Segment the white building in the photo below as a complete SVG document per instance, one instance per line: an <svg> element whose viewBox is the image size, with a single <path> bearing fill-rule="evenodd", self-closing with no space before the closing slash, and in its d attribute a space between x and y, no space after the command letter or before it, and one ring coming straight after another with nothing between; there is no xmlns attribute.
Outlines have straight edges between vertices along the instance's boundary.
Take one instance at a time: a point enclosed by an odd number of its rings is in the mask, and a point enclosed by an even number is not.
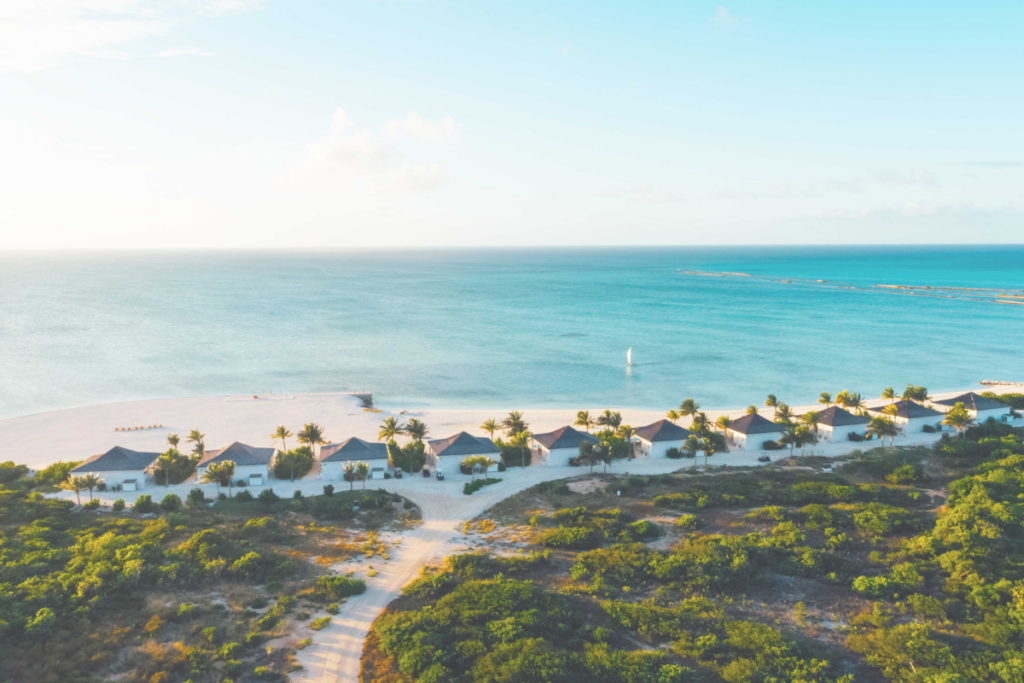
<svg viewBox="0 0 1024 683"><path fill-rule="evenodd" d="M667 420L663 420L635 429L634 435L639 442L641 455L656 458L666 457L667 451L673 448L682 450L683 444L690 435L689 431Z"/></svg>
<svg viewBox="0 0 1024 683"><path fill-rule="evenodd" d="M941 423L944 417L942 413L915 402L907 400L901 400L889 405L895 407L896 412L892 414L885 413L886 406L869 409L873 414L891 418L903 433L918 433L923 432L925 426L935 427L936 431L941 431L945 428Z"/></svg>
<svg viewBox="0 0 1024 683"><path fill-rule="evenodd" d="M973 392L969 392L956 397L931 401L932 407L937 410L944 413L948 412L958 403L963 403L968 412L974 417L977 423L984 423L990 416L997 421L1002 421L1010 414L1010 406L1002 403L979 395Z"/></svg>
<svg viewBox="0 0 1024 683"><path fill-rule="evenodd" d="M747 450L761 450L765 441L778 441L785 435L783 426L768 420L756 413L744 415L734 420L726 430L727 438L730 445L738 449Z"/></svg>
<svg viewBox="0 0 1024 683"><path fill-rule="evenodd" d="M476 437L464 431L444 439L434 440L427 442L427 451L432 458L432 464L448 472L458 472L460 463L467 457L476 456L484 456L492 458L496 462L500 460L500 452L496 445L488 438Z"/></svg>
<svg viewBox="0 0 1024 683"><path fill-rule="evenodd" d="M152 472L152 465L161 454L154 452L139 452L120 447L114 447L104 453L92 456L70 472L72 476L94 474L110 488L121 486L126 490L139 490L144 487Z"/></svg>
<svg viewBox="0 0 1024 683"><path fill-rule="evenodd" d="M242 480L253 486L260 486L265 484L269 481L270 471L277 449L272 447L268 448L253 447L239 442L235 442L227 447L206 452L197 467L197 476L201 477L209 465L214 463L233 462L235 466L234 480Z"/></svg>
<svg viewBox="0 0 1024 683"><path fill-rule="evenodd" d="M320 471L323 481L344 481L344 465L348 462L364 462L373 467L382 465L386 467L388 460L387 446L382 443L369 442L353 437L341 443L322 445L320 451Z"/></svg>
<svg viewBox="0 0 1024 683"><path fill-rule="evenodd" d="M585 440L597 445L598 439L589 433L581 432L570 426L566 426L557 430L547 433L533 435L532 439L535 445L537 455L544 459L545 464L564 466L569 465L569 459L579 455L579 447Z"/></svg>
<svg viewBox="0 0 1024 683"><path fill-rule="evenodd" d="M854 433L862 437L866 437L866 429L870 421L868 416L854 414L838 406L832 406L819 412L819 422L817 426L817 433L820 441L848 441L850 433Z"/></svg>

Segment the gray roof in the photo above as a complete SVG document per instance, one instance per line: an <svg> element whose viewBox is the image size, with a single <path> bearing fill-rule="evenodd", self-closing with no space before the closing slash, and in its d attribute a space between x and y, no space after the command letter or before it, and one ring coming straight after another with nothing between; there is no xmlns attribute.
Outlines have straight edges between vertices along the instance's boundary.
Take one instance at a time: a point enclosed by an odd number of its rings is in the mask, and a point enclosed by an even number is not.
<svg viewBox="0 0 1024 683"><path fill-rule="evenodd" d="M976 411L984 411L1001 409L1008 410L1009 406L1000 402L979 395L973 392L969 392L959 396L947 399L933 400L932 402L936 404L952 407L957 403L963 403L967 410Z"/></svg>
<svg viewBox="0 0 1024 683"><path fill-rule="evenodd" d="M858 415L852 413L838 406L831 406L826 409L818 412L819 420L819 424L832 427L850 426L866 424L870 423L870 418L866 416Z"/></svg>
<svg viewBox="0 0 1024 683"><path fill-rule="evenodd" d="M444 439L434 440L427 442L434 456L458 456L479 455L491 453L500 453L497 447L489 438L477 437L464 431Z"/></svg>
<svg viewBox="0 0 1024 683"><path fill-rule="evenodd" d="M548 450L552 450L570 448L578 448L583 441L588 441L594 444L598 443L598 439L591 434L579 431L570 426L566 426L557 430L548 433L532 435L534 440Z"/></svg>
<svg viewBox="0 0 1024 683"><path fill-rule="evenodd" d="M906 419L939 416L943 416L943 413L937 411L915 402L907 400L901 400L891 404L897 408L896 416ZM884 409L889 406L882 406L875 408L870 408L869 410L876 413L885 414Z"/></svg>
<svg viewBox="0 0 1024 683"><path fill-rule="evenodd" d="M225 448L206 452L197 467L205 467L211 463L234 462L236 466L248 466L269 465L272 459L276 449L272 447L267 448L253 447L239 442L235 442Z"/></svg>
<svg viewBox="0 0 1024 683"><path fill-rule="evenodd" d="M690 435L689 431L667 420L663 419L659 421L636 429L635 428L634 435L639 438L650 443L670 441L683 441Z"/></svg>
<svg viewBox="0 0 1024 683"><path fill-rule="evenodd" d="M75 474L94 472L117 471L141 471L147 469L161 454L156 452L139 452L117 446L104 453L92 456L71 471Z"/></svg>
<svg viewBox="0 0 1024 683"><path fill-rule="evenodd" d="M753 413L751 414L746 414L732 421L727 430L747 435L775 433L784 433L785 427L777 423L772 422L758 414Z"/></svg>
<svg viewBox="0 0 1024 683"><path fill-rule="evenodd" d="M352 437L342 443L322 445L320 452L320 462L327 462L382 460L388 460L387 446L382 443L368 442L356 437Z"/></svg>

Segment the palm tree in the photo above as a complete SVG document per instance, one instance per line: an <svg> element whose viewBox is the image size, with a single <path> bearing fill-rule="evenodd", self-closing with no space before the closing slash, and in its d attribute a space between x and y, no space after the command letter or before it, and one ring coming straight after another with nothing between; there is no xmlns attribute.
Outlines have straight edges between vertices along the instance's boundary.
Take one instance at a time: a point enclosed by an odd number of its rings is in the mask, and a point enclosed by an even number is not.
<svg viewBox="0 0 1024 683"><path fill-rule="evenodd" d="M234 461L224 461L219 464L217 471L218 473L218 485L222 486L226 485L229 490L229 498L233 496L233 479L236 471L236 467Z"/></svg>
<svg viewBox="0 0 1024 683"><path fill-rule="evenodd" d="M323 444L325 443L324 434L324 429L316 423L306 423L297 436L298 441L308 446L315 457L315 453L314 446Z"/></svg>
<svg viewBox="0 0 1024 683"><path fill-rule="evenodd" d="M805 446L809 443L816 443L816 438L810 427L806 425L801 425L796 428L795 434L797 442L801 447L801 456L805 455Z"/></svg>
<svg viewBox="0 0 1024 683"><path fill-rule="evenodd" d="M818 398L817 403L822 404L827 408L832 404L832 396L830 392L822 392Z"/></svg>
<svg viewBox="0 0 1024 683"><path fill-rule="evenodd" d="M800 418L804 424L813 429L816 434L817 432L821 417L820 413L816 411L809 411Z"/></svg>
<svg viewBox="0 0 1024 683"><path fill-rule="evenodd" d="M205 484L214 483L216 484L218 497L220 492L220 483L221 479L219 475L220 463L210 463L206 468L200 478L200 482Z"/></svg>
<svg viewBox="0 0 1024 683"><path fill-rule="evenodd" d="M871 419L865 431L880 437L883 442L885 437L888 436L890 440L890 446L892 446L893 438L900 433L894 421L886 417L879 416Z"/></svg>
<svg viewBox="0 0 1024 683"><path fill-rule="evenodd" d="M583 426L588 433L591 427L595 425L595 420L590 415L589 411L582 410L577 412L574 426Z"/></svg>
<svg viewBox="0 0 1024 683"><path fill-rule="evenodd" d="M358 462L355 469L355 477L362 482L362 489L365 490L365 482L369 476L370 470L369 465L364 462Z"/></svg>
<svg viewBox="0 0 1024 683"><path fill-rule="evenodd" d="M619 412L606 409L601 415L597 417L595 421L597 425L605 426L615 431L622 423L622 417Z"/></svg>
<svg viewBox="0 0 1024 683"><path fill-rule="evenodd" d="M180 442L180 436L176 433L172 433L167 436L167 442L171 448L177 449L177 447Z"/></svg>
<svg viewBox="0 0 1024 683"><path fill-rule="evenodd" d="M628 458L631 459L635 456L635 444L633 441L635 434L635 429L628 425L621 425L616 431L616 435L624 440L628 447Z"/></svg>
<svg viewBox="0 0 1024 683"><path fill-rule="evenodd" d="M204 444L205 435L201 433L198 429L192 429L186 439L188 442L193 444L193 453L201 454L205 451Z"/></svg>
<svg viewBox="0 0 1024 683"><path fill-rule="evenodd" d="M888 385L883 391L880 398L890 400L890 402L894 402L896 398L896 394L894 388Z"/></svg>
<svg viewBox="0 0 1024 683"><path fill-rule="evenodd" d="M926 387L920 386L915 386L911 383L908 383L907 387L904 391L902 397L905 400L911 400L924 403L923 402L928 399L928 392Z"/></svg>
<svg viewBox="0 0 1024 683"><path fill-rule="evenodd" d="M691 431L700 434L704 434L709 428L709 421L705 412L699 412L692 417L691 426Z"/></svg>
<svg viewBox="0 0 1024 683"><path fill-rule="evenodd" d="M165 487L169 485L169 475L175 463L178 452L174 449L170 449L163 453L154 461L153 466L154 474L159 473L163 475Z"/></svg>
<svg viewBox="0 0 1024 683"><path fill-rule="evenodd" d="M777 398L774 394L769 394L766 399L764 403L764 407L771 407L775 409L775 416L777 416L778 410L780 403Z"/></svg>
<svg viewBox="0 0 1024 683"><path fill-rule="evenodd" d="M589 465L592 473L594 465L601 460L603 453L600 444L596 445L588 441L585 441L580 444L576 462L582 465Z"/></svg>
<svg viewBox="0 0 1024 683"><path fill-rule="evenodd" d="M89 473L81 477L81 483L83 487L89 491L89 498L91 502L93 498L93 490L99 485L101 481L95 473Z"/></svg>
<svg viewBox="0 0 1024 683"><path fill-rule="evenodd" d="M524 421L522 413L519 411L511 411L506 418L503 419L501 425L506 429L509 436L514 436L519 433L527 430L528 424Z"/></svg>
<svg viewBox="0 0 1024 683"><path fill-rule="evenodd" d="M490 437L493 441L494 433L500 429L498 423L493 419L488 419L482 424L480 428L484 431L488 433Z"/></svg>
<svg viewBox="0 0 1024 683"><path fill-rule="evenodd" d="M378 432L378 441L385 440L389 441L394 439L398 436L404 434L406 429L405 425L400 424L395 417L389 416L383 420L382 424Z"/></svg>
<svg viewBox="0 0 1024 683"><path fill-rule="evenodd" d="M529 448L529 440L532 435L528 430L526 431L522 431L510 438L510 443L516 448L520 449L521 459L521 466L525 468L525 454Z"/></svg>
<svg viewBox="0 0 1024 683"><path fill-rule="evenodd" d="M350 484L350 491L353 490L354 482L356 479L356 464L351 461L347 461L343 466L344 477Z"/></svg>
<svg viewBox="0 0 1024 683"><path fill-rule="evenodd" d="M844 408L855 410L858 415L864 413L865 399L860 393L852 393L847 396Z"/></svg>
<svg viewBox="0 0 1024 683"><path fill-rule="evenodd" d="M284 425L280 425L272 435L272 442L275 440L280 440L282 444L282 450L287 452L286 439L291 437L294 435Z"/></svg>
<svg viewBox="0 0 1024 683"><path fill-rule="evenodd" d="M725 434L727 429L731 426L732 420L729 416L722 415L717 418L715 424L720 430L721 428L723 434Z"/></svg>
<svg viewBox="0 0 1024 683"><path fill-rule="evenodd" d="M792 409L786 403L779 403L775 410L774 421L778 423L788 423L792 421L793 415Z"/></svg>
<svg viewBox="0 0 1024 683"><path fill-rule="evenodd" d="M421 442L429 433L428 427L422 422L415 418L411 418L405 428L405 433L415 441Z"/></svg>
<svg viewBox="0 0 1024 683"><path fill-rule="evenodd" d="M691 398L686 398L680 405L678 413L683 417L692 416L700 410L700 404Z"/></svg>
<svg viewBox="0 0 1024 683"><path fill-rule="evenodd" d="M60 483L60 488L64 490L73 491L76 493L77 503L81 507L80 496L80 491L85 489L86 487L81 476L72 476Z"/></svg>
<svg viewBox="0 0 1024 683"><path fill-rule="evenodd" d="M967 410L962 402L958 402L953 407L946 415L941 423L956 428L959 435L963 437L967 428L971 426L975 423L975 419Z"/></svg>
<svg viewBox="0 0 1024 683"><path fill-rule="evenodd" d="M745 411L747 415L754 415L758 414L758 408L756 405L752 404L747 407Z"/></svg>
<svg viewBox="0 0 1024 683"><path fill-rule="evenodd" d="M666 418L672 422L675 423L683 416L675 409L670 409L666 414Z"/></svg>

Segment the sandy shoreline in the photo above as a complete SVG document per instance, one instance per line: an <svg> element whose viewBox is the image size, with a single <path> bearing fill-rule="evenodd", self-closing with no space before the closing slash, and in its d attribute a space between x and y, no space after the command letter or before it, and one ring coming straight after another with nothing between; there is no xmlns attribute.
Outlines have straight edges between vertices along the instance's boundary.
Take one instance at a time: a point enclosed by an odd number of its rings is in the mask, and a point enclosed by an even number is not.
<svg viewBox="0 0 1024 683"><path fill-rule="evenodd" d="M3 459L39 468L60 460L81 460L117 445L140 451L164 451L168 433L184 436L195 427L205 434L206 449L220 448L236 440L261 447L271 445L271 433L282 423L295 433L308 421L324 426L327 440L338 442L353 436L375 441L380 420L390 415L419 418L429 426L431 438L442 438L464 430L481 435L480 425L488 418L501 419L507 411L466 409L422 410L367 412L360 407L358 400L348 393L309 394L253 395L163 399L113 403L34 414L0 421L0 442L3 446ZM509 410L521 410L534 433L552 430L575 421L576 409L536 409L510 405ZM664 411L646 411L620 407L580 405L595 415L608 408L622 412L624 423L637 427L663 418ZM978 384L958 391L936 394L937 399L969 391L1000 390ZM711 419L721 415L740 416L746 405L727 410L706 411ZM148 425L164 425L157 429L121 432L114 429ZM798 413L822 406L792 406ZM884 405L882 398L868 400L869 406ZM771 408L761 408L762 414L771 415ZM689 419L679 421L685 427Z"/></svg>

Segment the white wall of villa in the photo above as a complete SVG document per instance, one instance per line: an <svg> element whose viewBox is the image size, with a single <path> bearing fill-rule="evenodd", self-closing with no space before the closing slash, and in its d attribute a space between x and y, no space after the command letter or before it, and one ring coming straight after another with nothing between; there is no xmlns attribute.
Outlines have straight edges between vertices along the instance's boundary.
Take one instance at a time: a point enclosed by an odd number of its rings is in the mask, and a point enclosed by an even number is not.
<svg viewBox="0 0 1024 683"><path fill-rule="evenodd" d="M866 436L866 424L860 425L850 425L834 427L826 425L818 425L818 441L823 442L849 441L849 434L854 433L860 436Z"/></svg>
<svg viewBox="0 0 1024 683"><path fill-rule="evenodd" d="M345 464L344 462L336 462L330 461L321 463L320 475L322 480L328 482L344 482L344 472L343 468Z"/></svg>
<svg viewBox="0 0 1024 683"><path fill-rule="evenodd" d="M562 448L550 450L538 445L534 452L534 461L542 461L545 465L564 466L569 465L569 459L579 456L579 448Z"/></svg>
<svg viewBox="0 0 1024 683"><path fill-rule="evenodd" d="M766 441L777 441L783 437L783 432L773 432L748 435L731 430L727 430L729 448L743 450L763 450L763 443Z"/></svg>
<svg viewBox="0 0 1024 683"><path fill-rule="evenodd" d="M269 479L270 473L270 469L268 465L250 465L242 466L236 465L235 469L235 473L232 479L234 481L243 480L247 483L251 475L261 475L265 483ZM206 470L206 466L196 468L197 478L201 478Z"/></svg>
<svg viewBox="0 0 1024 683"><path fill-rule="evenodd" d="M983 423L991 417L997 422L1002 421L1009 415L1009 405L1008 407L990 410L969 411L979 424Z"/></svg>
<svg viewBox="0 0 1024 683"><path fill-rule="evenodd" d="M902 432L908 434L924 432L925 426L933 427L938 431L945 431L949 429L946 426L941 424L942 420L942 416L932 416L906 419L898 416L893 419Z"/></svg>
<svg viewBox="0 0 1024 683"><path fill-rule="evenodd" d="M118 470L116 471L102 471L92 472L89 474L95 474L100 480L104 482L109 489L115 486L123 486L124 481L135 480L137 490L145 487L150 477L146 470Z"/></svg>
<svg viewBox="0 0 1024 683"><path fill-rule="evenodd" d="M636 455L642 457L665 458L668 450L675 448L682 450L684 440L672 441L661 441L649 442L644 439L638 437L636 440L639 446Z"/></svg>

